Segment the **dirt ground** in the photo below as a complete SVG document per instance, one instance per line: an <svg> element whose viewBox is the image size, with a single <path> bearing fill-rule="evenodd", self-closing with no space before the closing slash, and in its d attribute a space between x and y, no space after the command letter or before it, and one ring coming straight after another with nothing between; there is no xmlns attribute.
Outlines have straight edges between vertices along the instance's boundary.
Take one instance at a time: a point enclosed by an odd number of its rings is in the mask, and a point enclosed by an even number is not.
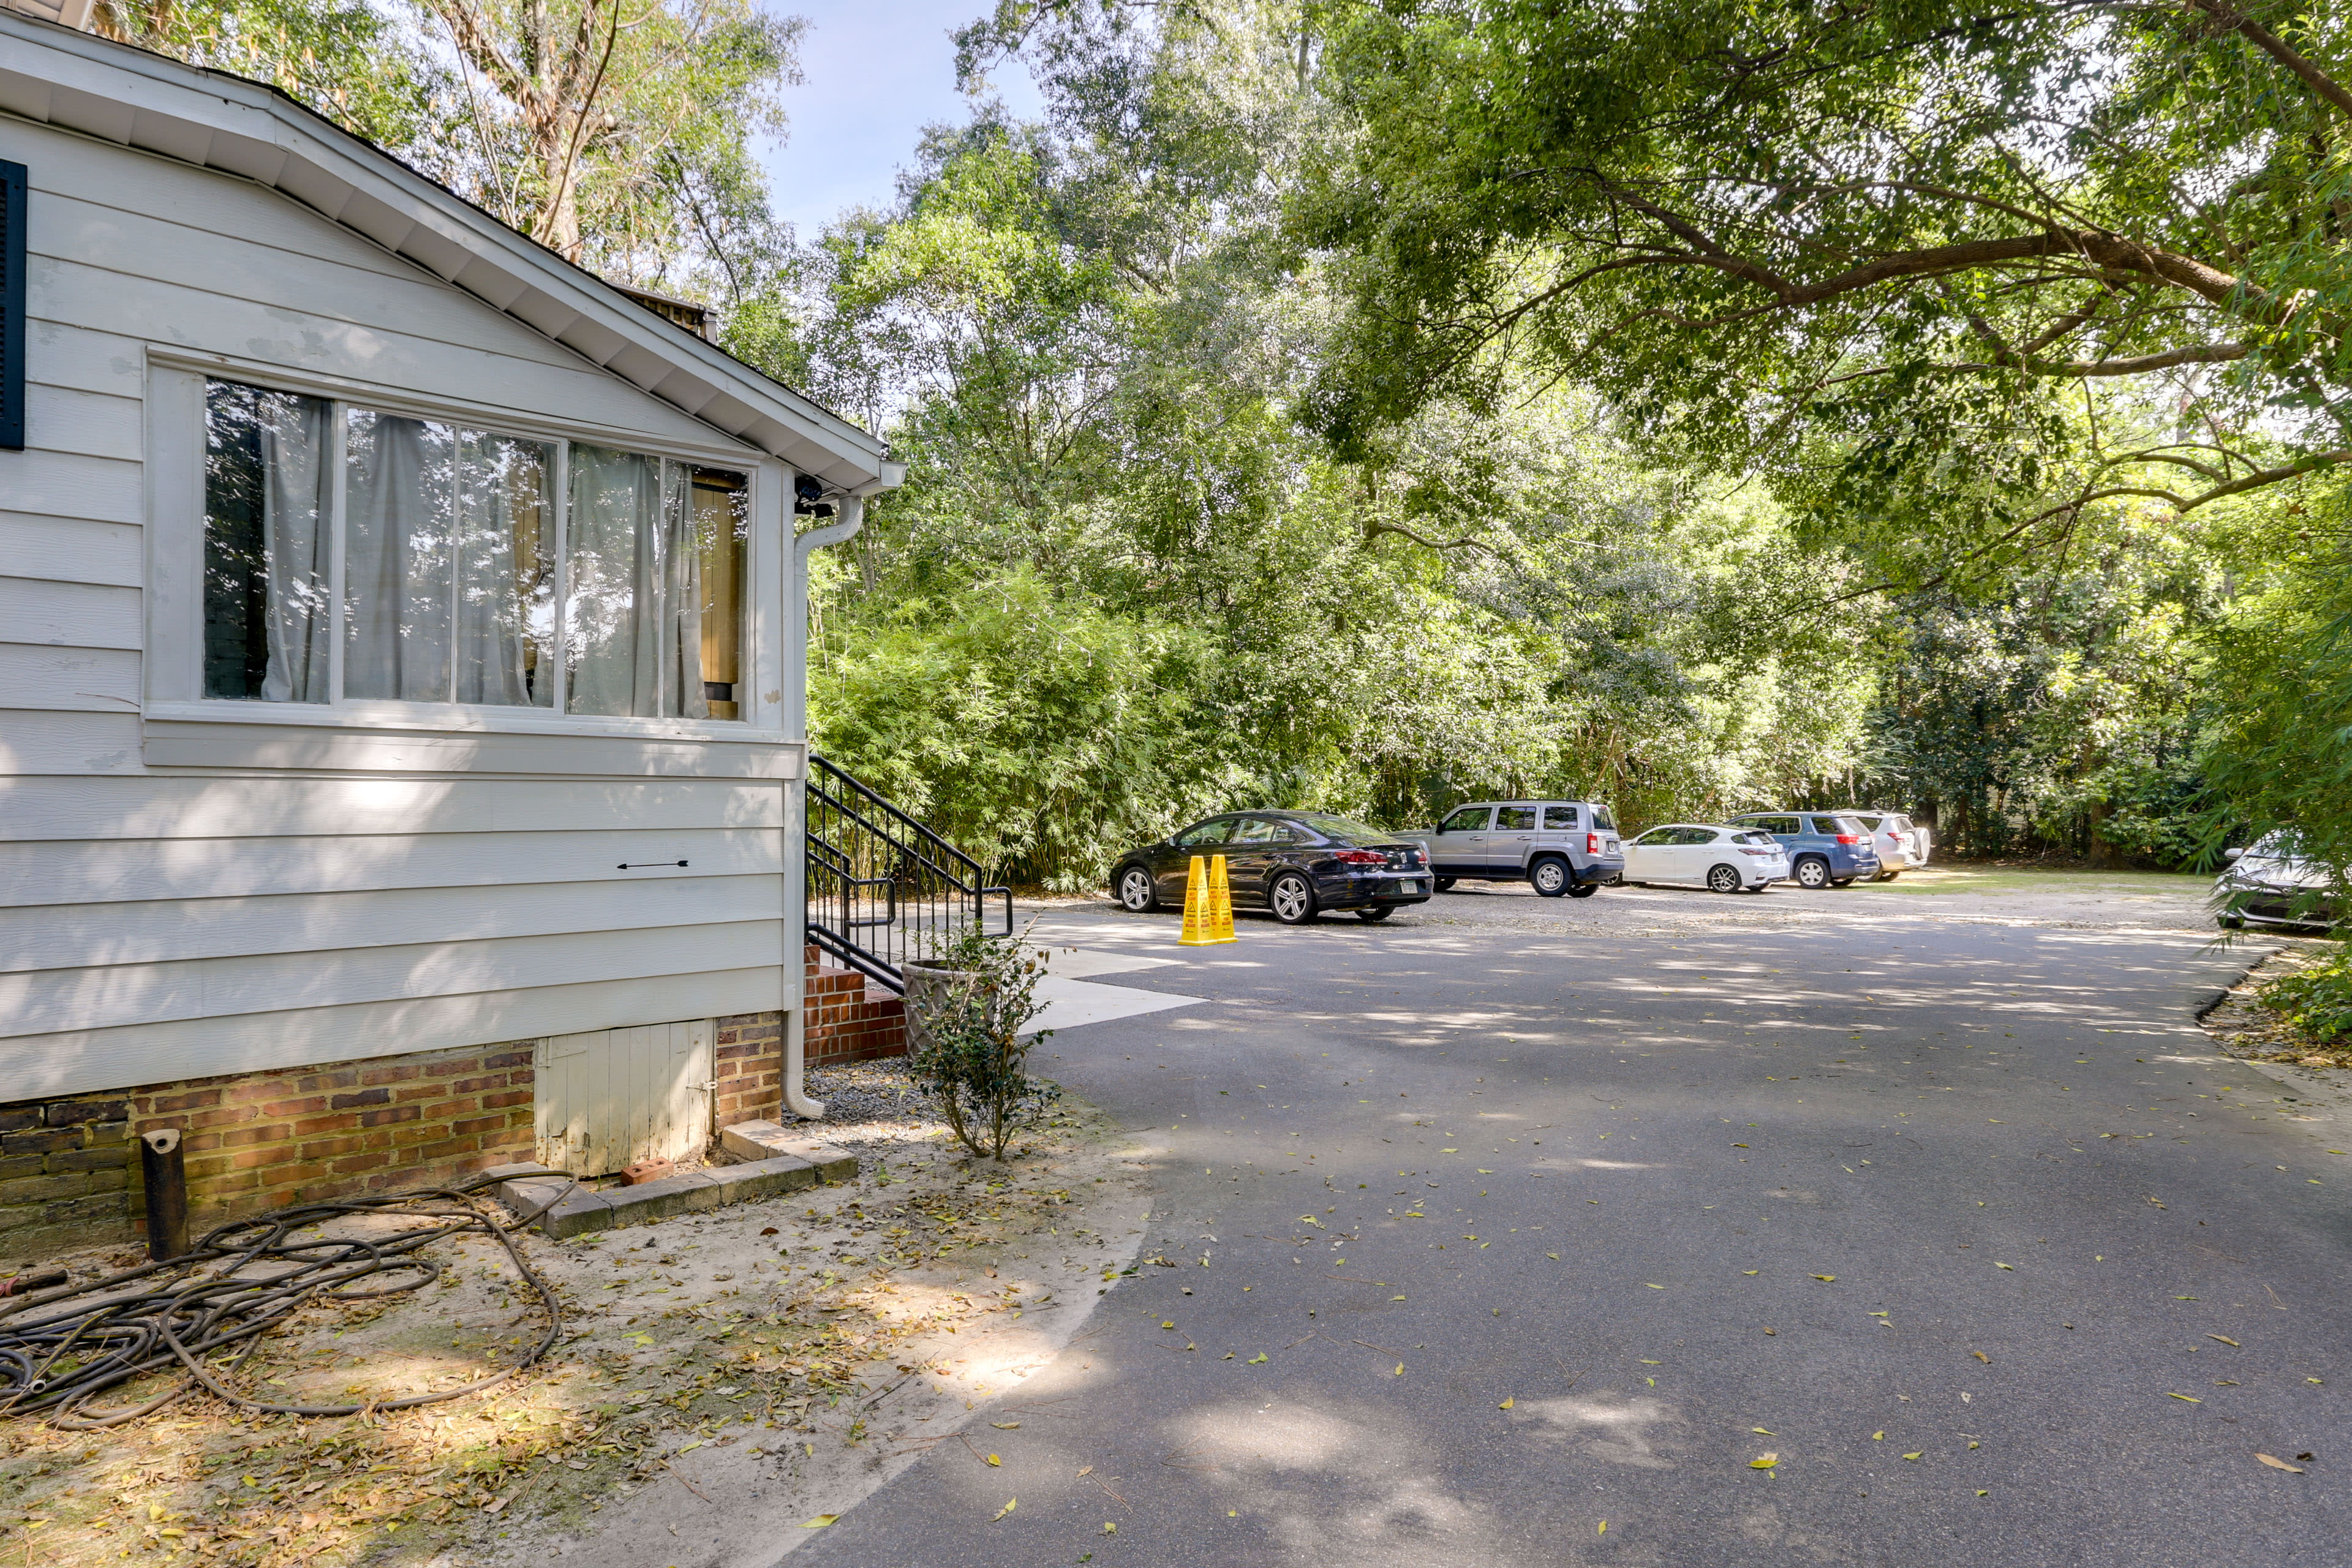
<svg viewBox="0 0 2352 1568"><path fill-rule="evenodd" d="M965 1161L891 1066L811 1077L830 1114L808 1131L862 1156L858 1180L562 1243L529 1234L520 1246L563 1301L562 1337L542 1363L485 1392L411 1411L338 1419L244 1415L201 1394L104 1432L64 1432L34 1418L0 1419L0 1560L74 1568L132 1559L477 1568L561 1559L616 1568L710 1568L773 1561L939 1442L962 1443L985 1465L991 1427L964 1431L983 1399L992 1421L1051 1420L1000 1398L1066 1344L1111 1279L1134 1268L1148 1205L1136 1165L1091 1108L1057 1099L1005 1166ZM234 1386L287 1404L384 1398L467 1381L522 1353L545 1330L544 1310L492 1238L478 1235L436 1244L438 1281L390 1302L310 1305L229 1376ZM139 1261L114 1247L63 1260L83 1278ZM137 1386L109 1394L106 1404L131 1404Z"/></svg>

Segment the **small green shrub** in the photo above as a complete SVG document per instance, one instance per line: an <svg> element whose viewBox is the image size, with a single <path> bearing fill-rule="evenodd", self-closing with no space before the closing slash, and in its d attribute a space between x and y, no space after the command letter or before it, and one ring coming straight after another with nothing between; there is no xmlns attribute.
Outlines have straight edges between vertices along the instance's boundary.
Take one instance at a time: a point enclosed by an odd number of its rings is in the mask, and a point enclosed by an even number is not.
<svg viewBox="0 0 2352 1568"><path fill-rule="evenodd" d="M2352 1039L2352 947L2344 947L2304 968L2267 983L2258 994L2258 1000L2290 1026L2311 1037L2330 1041Z"/></svg>
<svg viewBox="0 0 2352 1568"><path fill-rule="evenodd" d="M974 1155L1003 1160L1006 1145L1038 1100L1025 1069L1029 1051L1052 1031L1024 1038L1022 1031L1045 1005L1034 995L1045 964L1018 936L990 936L975 925L967 927L931 962L958 975L950 984L928 984L909 970L910 1073L935 1096L954 1137Z"/></svg>

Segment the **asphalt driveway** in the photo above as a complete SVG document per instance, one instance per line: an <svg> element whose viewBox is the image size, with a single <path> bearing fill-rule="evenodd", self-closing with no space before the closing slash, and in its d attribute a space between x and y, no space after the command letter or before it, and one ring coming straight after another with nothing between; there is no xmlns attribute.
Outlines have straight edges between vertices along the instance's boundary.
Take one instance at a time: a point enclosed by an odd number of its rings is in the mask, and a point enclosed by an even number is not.
<svg viewBox="0 0 2352 1568"><path fill-rule="evenodd" d="M1118 977L1203 1003L1090 1026L1049 1041L1044 1067L1131 1128L1159 1188L1140 1268L1105 1295L1091 1331L971 1428L1002 1462L947 1442L835 1525L793 1542L796 1564L2342 1564L2352 1535L2345 1270L2352 1203L2352 1131L2304 1093L2210 1051L2193 1013L2271 944L2218 952L2179 879L1934 888L1740 898L1614 891L1570 905L1502 889L1449 897L1379 927L1340 917L1298 930L1247 919L1231 947L1178 949L1175 918L1055 909L1038 936L1182 962Z"/></svg>

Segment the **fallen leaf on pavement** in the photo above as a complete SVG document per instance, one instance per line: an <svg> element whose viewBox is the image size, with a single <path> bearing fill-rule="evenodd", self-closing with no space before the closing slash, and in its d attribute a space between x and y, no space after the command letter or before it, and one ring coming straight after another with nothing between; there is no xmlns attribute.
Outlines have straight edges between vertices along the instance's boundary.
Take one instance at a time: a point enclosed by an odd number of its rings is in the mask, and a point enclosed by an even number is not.
<svg viewBox="0 0 2352 1568"><path fill-rule="evenodd" d="M836 1521L839 1516L832 1514L822 1514L803 1521L802 1529L815 1529L828 1527Z"/></svg>
<svg viewBox="0 0 2352 1568"><path fill-rule="evenodd" d="M1497 1408L1503 1410L1508 1410L1513 1408L1515 1405L1515 1396L1509 1396L1500 1403Z"/></svg>
<svg viewBox="0 0 2352 1568"><path fill-rule="evenodd" d="M2014 1271L2013 1266L2009 1265L2004 1262L1996 1261L1994 1265L1996 1268L2011 1271Z"/></svg>
<svg viewBox="0 0 2352 1568"><path fill-rule="evenodd" d="M2168 1392L2168 1396L2179 1400L2191 1403L2201 1403L2201 1399L2175 1392Z"/></svg>
<svg viewBox="0 0 2352 1568"><path fill-rule="evenodd" d="M1767 1429L1758 1427L1751 1428L1751 1432L1757 1435L1772 1436L1778 1435Z"/></svg>
<svg viewBox="0 0 2352 1568"><path fill-rule="evenodd" d="M1009 1500L992 1518L992 1522L1001 1520L1013 1510L1017 1504L1017 1498Z"/></svg>
<svg viewBox="0 0 2352 1568"><path fill-rule="evenodd" d="M1990 1365L1990 1358L1983 1352L1979 1351L1971 1353L1980 1362Z"/></svg>
<svg viewBox="0 0 2352 1568"><path fill-rule="evenodd" d="M1907 1461L1916 1461L1922 1458L1922 1451L1904 1454L1902 1458Z"/></svg>
<svg viewBox="0 0 2352 1568"><path fill-rule="evenodd" d="M2208 1338L2235 1348L2242 1348L2238 1342L2226 1336L2216 1334L2208 1334Z"/></svg>
<svg viewBox="0 0 2352 1568"><path fill-rule="evenodd" d="M1244 1364L1258 1364L1267 1362L1269 1358L1265 1352L1262 1352L1249 1360Z"/></svg>
<svg viewBox="0 0 2352 1568"><path fill-rule="evenodd" d="M1833 1275L1824 1274L1816 1274L1811 1277L1822 1282L1834 1282L1837 1277Z"/></svg>
<svg viewBox="0 0 2352 1568"><path fill-rule="evenodd" d="M1778 1464L1777 1452L1767 1452L1749 1461L1749 1468L1770 1469Z"/></svg>
<svg viewBox="0 0 2352 1568"><path fill-rule="evenodd" d="M2263 1464L2272 1468L2294 1473L2305 1473L2303 1468L2258 1451L2255 1456Z"/></svg>
<svg viewBox="0 0 2352 1568"><path fill-rule="evenodd" d="M1001 1467L1001 1460L999 1456L993 1452L985 1456L986 1463L992 1467Z"/></svg>
<svg viewBox="0 0 2352 1568"><path fill-rule="evenodd" d="M1397 1365L1394 1371L1394 1375L1402 1376L1405 1371L1405 1366L1403 1363L1400 1362Z"/></svg>
<svg viewBox="0 0 2352 1568"><path fill-rule="evenodd" d="M991 1426L997 1429L1007 1430L1018 1429L1022 1424L1018 1421L1012 1422L992 1422Z"/></svg>

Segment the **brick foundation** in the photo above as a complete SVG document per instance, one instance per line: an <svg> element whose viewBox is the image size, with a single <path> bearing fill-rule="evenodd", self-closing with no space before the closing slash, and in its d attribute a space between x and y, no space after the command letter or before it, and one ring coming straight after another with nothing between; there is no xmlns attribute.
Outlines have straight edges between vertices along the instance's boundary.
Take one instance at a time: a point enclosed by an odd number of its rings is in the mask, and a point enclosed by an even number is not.
<svg viewBox="0 0 2352 1568"><path fill-rule="evenodd" d="M803 1004L807 1010L803 1064L808 1067L835 1066L904 1054L907 1048L904 998L870 983L863 974L822 962L816 947L806 948Z"/></svg>
<svg viewBox="0 0 2352 1568"><path fill-rule="evenodd" d="M163 1127L183 1131L192 1237L238 1216L302 1201L446 1182L499 1163L532 1159L534 1078L530 1041L200 1079L0 1105L0 1260L30 1259L91 1244L142 1240L144 1203L138 1181L137 1136ZM906 1046L904 1001L852 972L824 963L813 946L806 959L806 1065L828 1066L904 1054ZM782 1014L768 1012L714 1020L714 1129L782 1116Z"/></svg>
<svg viewBox="0 0 2352 1568"><path fill-rule="evenodd" d="M140 1238L145 1205L138 1184L136 1137L151 1130L182 1130L192 1238L229 1219L288 1204L450 1180L489 1165L532 1156L532 1049L525 1043L373 1058L255 1074L217 1077L0 1107L0 1258L34 1258L79 1246Z"/></svg>

